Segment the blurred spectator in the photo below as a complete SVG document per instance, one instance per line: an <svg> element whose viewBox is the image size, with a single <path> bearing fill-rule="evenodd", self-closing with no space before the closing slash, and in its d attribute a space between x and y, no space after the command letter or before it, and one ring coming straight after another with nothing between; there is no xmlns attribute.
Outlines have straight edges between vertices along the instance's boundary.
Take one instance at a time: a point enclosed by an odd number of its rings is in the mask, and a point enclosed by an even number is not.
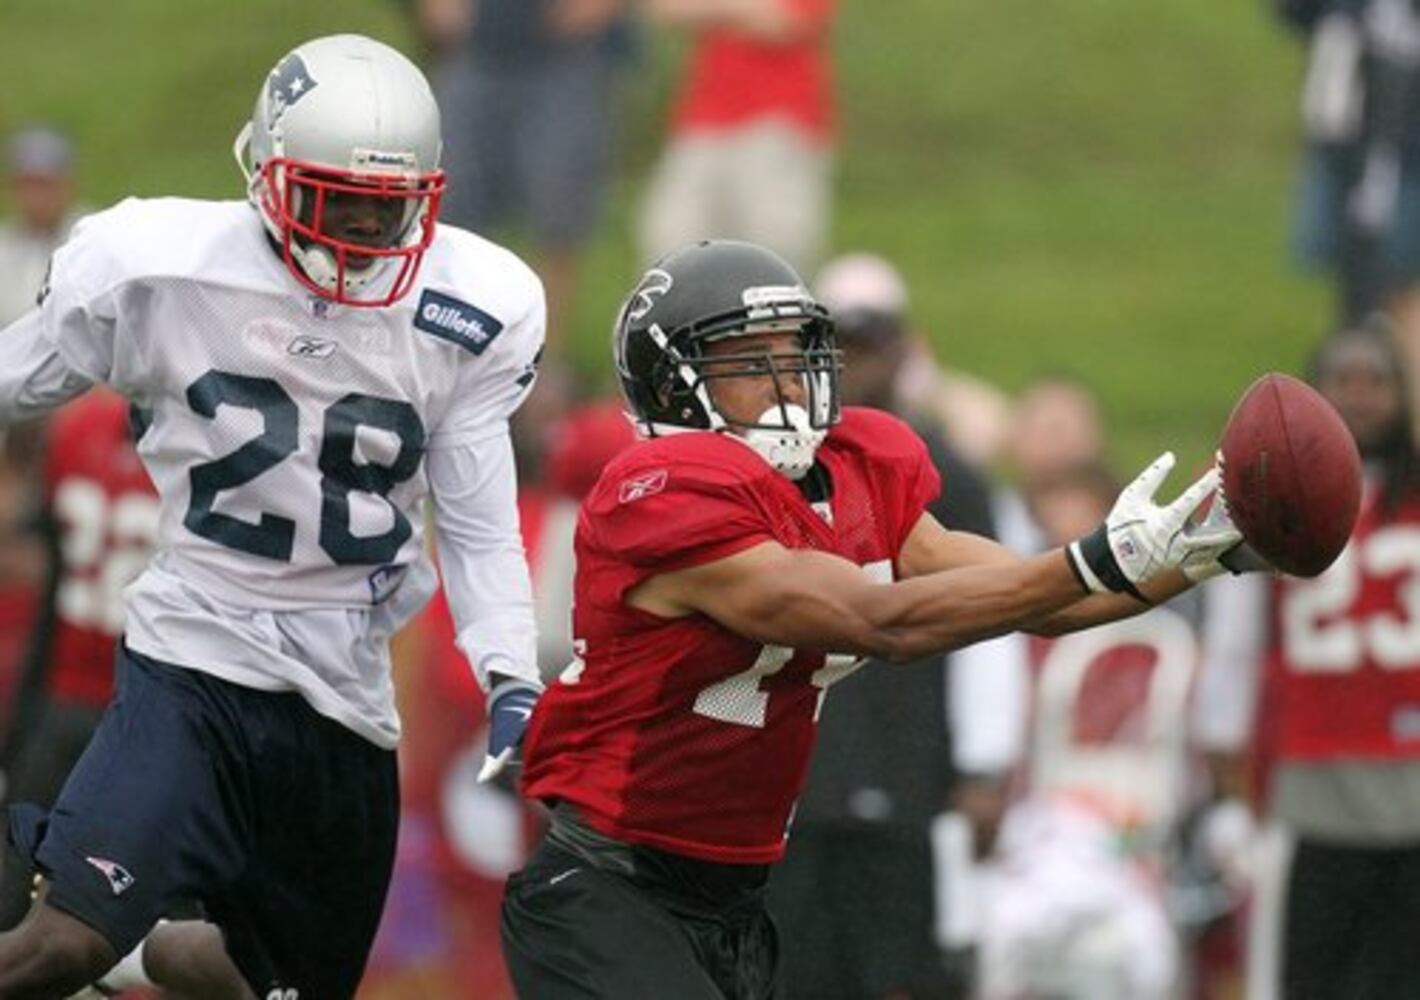
<svg viewBox="0 0 1420 1000"><path fill-rule="evenodd" d="M444 116L445 164L450 177L442 213L450 222L486 234L506 225L526 225L531 235L534 265L546 287L548 310L547 347L550 358L563 354L566 327L579 282L582 252L599 219L613 149L617 80L634 47L627 0L418 0L418 22L436 58L435 82Z"/></svg>
<svg viewBox="0 0 1420 1000"><path fill-rule="evenodd" d="M869 662L823 702L816 752L805 791L799 801L786 857L771 877L771 906L780 925L786 995L815 1000L965 996L967 971L957 956L945 955L934 936L937 924L932 829L935 818L948 809L953 785L952 744L948 726L948 662L982 653L970 648L947 658L936 656L907 667ZM898 310L882 312L872 284L843 282L820 298L833 313L844 363L841 385L842 404L896 410L894 388L908 353L909 334ZM943 492L927 509L947 527L992 535L988 489L979 475L953 451L931 425L918 426L943 481Z"/></svg>
<svg viewBox="0 0 1420 1000"><path fill-rule="evenodd" d="M41 603L47 556L37 510L37 492L33 483L34 456L15 447L18 439L12 436L7 440L0 437L0 738L16 721L16 689Z"/></svg>
<svg viewBox="0 0 1420 1000"><path fill-rule="evenodd" d="M860 350L856 373L851 367L843 377L850 379L878 378L873 370L890 366L894 372L889 392L876 405L910 416L916 423L932 425L966 461L981 469L990 464L1004 443L1010 420L1010 402L999 389L980 378L942 365L935 357L930 339L911 325L907 285L898 270L884 258L869 253L848 253L829 261L818 274L815 291L820 301L845 321L870 331L857 339L872 340L871 329L881 328L893 343L891 357Z"/></svg>
<svg viewBox="0 0 1420 1000"><path fill-rule="evenodd" d="M74 200L72 143L64 134L48 126L36 126L11 133L5 147L5 187L9 215L0 225L0 330L31 308L44 280L51 252L61 243L78 214ZM13 722L12 692L40 602L40 589L46 561L44 545L36 529L37 495L34 483L41 455L41 425L37 422L0 431L0 702L6 722Z"/></svg>
<svg viewBox="0 0 1420 1000"><path fill-rule="evenodd" d="M1195 719L1199 742L1217 752L1225 790L1237 768L1235 757L1251 749L1259 779L1260 805L1270 821L1252 856L1256 883L1247 972L1249 1000L1289 997L1356 1000L1414 995L1420 972L1420 697L1420 622L1415 606L1420 560L1420 487L1401 358L1389 338L1354 327L1323 342L1312 360L1313 383L1337 407L1357 441L1366 471L1361 510L1351 541L1336 562L1316 579L1256 576L1222 578L1205 589L1207 642Z"/></svg>
<svg viewBox="0 0 1420 1000"><path fill-rule="evenodd" d="M47 269L50 254L62 242L78 215L74 198L72 142L62 133L50 127L38 126L15 132L9 137L6 162L9 218L0 225L0 329L33 307Z"/></svg>
<svg viewBox="0 0 1420 1000"><path fill-rule="evenodd" d="M1104 462L1105 438L1098 401L1092 390L1080 381L1066 375L1046 375L1028 385L1017 400L1006 452L1007 461L1015 489L999 489L994 496L994 512L1002 542L1019 553L1030 554L1048 547L1044 532L1033 509L1033 498L1037 490L1066 471Z"/></svg>
<svg viewBox="0 0 1420 1000"><path fill-rule="evenodd" d="M107 389L97 388L57 412L49 421L43 464L44 508L55 535L47 608L32 631L28 667L1 759L7 779L4 800L50 807L88 741L112 695L116 641L124 626L120 592L148 564L158 531L158 499L134 446L127 401ZM0 874L0 930L14 927L29 909L27 868L8 864Z"/></svg>
<svg viewBox="0 0 1420 1000"><path fill-rule="evenodd" d="M1054 639L1030 638L1032 723L1009 805L997 831L985 831L991 851L977 888L980 910L981 1000L1042 996L1067 1000L1168 1000L1179 983L1179 954L1163 891L1164 849L1187 801L1184 709L1198 657L1194 627L1175 607L1160 607L1135 617ZM1103 466L1089 464L1058 472L1033 489L1033 509L1049 546L1074 537L1105 516L1119 487Z"/></svg>
<svg viewBox="0 0 1420 1000"><path fill-rule="evenodd" d="M834 115L830 73L830 29L836 0L645 0L648 15L663 25L693 30L693 46L670 123L668 137L642 206L640 238L642 256L648 263L685 244L704 238L735 238L762 244L784 256L801 274L808 274L819 260L828 231Z"/></svg>
<svg viewBox="0 0 1420 1000"><path fill-rule="evenodd" d="M1396 323L1412 368L1420 359L1420 8L1411 0L1278 0L1282 16L1308 36L1309 56L1301 103L1304 134L1301 181L1295 215L1298 256L1308 265L1333 272L1338 277L1341 323L1356 324L1377 310L1386 310Z"/></svg>
<svg viewBox="0 0 1420 1000"><path fill-rule="evenodd" d="M1037 379L1024 390L1011 415L1004 451L1016 486L997 485L990 500L1000 542L1019 554L1028 555L1048 549L1052 535L1064 529L1060 522L1081 505L1093 508L1099 501L1095 494L1109 476L1104 469L1104 431L1096 398L1080 381L1053 374ZM979 778L962 784L956 795L956 807L970 826L974 856L980 857L993 846L1008 802L1007 779L1026 756L1026 727L1031 701L1031 663L1045 647L1021 632L997 638L979 646L991 659L959 658L951 675L958 765ZM980 915L969 905L953 934L975 936Z"/></svg>

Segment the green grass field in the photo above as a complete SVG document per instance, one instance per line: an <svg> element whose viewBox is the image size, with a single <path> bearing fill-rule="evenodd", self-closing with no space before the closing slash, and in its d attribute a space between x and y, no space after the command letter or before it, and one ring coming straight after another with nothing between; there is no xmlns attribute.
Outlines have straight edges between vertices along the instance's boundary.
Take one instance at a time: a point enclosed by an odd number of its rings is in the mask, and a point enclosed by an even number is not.
<svg viewBox="0 0 1420 1000"><path fill-rule="evenodd" d="M1298 277L1284 249L1295 153L1300 47L1271 18L1266 0L1071 0L844 0L836 45L843 116L834 248L870 248L899 260L913 285L916 319L936 338L949 362L1016 389L1039 371L1066 370L1083 376L1101 392L1114 436L1113 455L1124 472L1169 445L1187 462L1203 460L1237 394L1257 373L1270 368L1295 371L1331 316L1328 284ZM407 47L413 35L402 4L388 0L247 0L238 4L193 0L6 0L0 7L0 130L34 119L53 119L72 129L83 144L82 180L90 202L102 205L129 193L237 197L240 182L228 150L264 72L283 51L310 34L359 30ZM678 45L654 44L628 80L620 163L605 233L594 248L576 313L574 357L591 378L605 374L609 318L634 269L629 216L659 138L663 109L674 82Z"/></svg>

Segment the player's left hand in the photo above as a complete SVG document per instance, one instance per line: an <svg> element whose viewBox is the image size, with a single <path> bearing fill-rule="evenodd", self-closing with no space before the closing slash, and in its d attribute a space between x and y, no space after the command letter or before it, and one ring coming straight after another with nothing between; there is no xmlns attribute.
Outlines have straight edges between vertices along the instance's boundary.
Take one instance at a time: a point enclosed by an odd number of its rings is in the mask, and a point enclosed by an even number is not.
<svg viewBox="0 0 1420 1000"><path fill-rule="evenodd" d="M490 692L488 704L488 745L484 763L477 777L478 782L487 782L498 776L509 764L517 760L522 741L534 707L542 692L541 686L519 679L507 679L496 683Z"/></svg>
<svg viewBox="0 0 1420 1000"><path fill-rule="evenodd" d="M1224 551L1241 542L1241 533L1232 524L1188 527L1194 515L1218 488L1221 473L1213 466L1169 504L1160 506L1153 497L1176 462L1172 452L1165 452L1122 491L1104 522L1096 531L1071 544L1067 549L1077 574L1091 592L1124 592L1147 601L1137 586L1167 570L1178 569L1195 550Z"/></svg>
<svg viewBox="0 0 1420 1000"><path fill-rule="evenodd" d="M1184 531L1190 546L1178 566L1191 583L1197 584L1225 573L1239 574L1248 572L1269 571L1274 569L1241 537L1228 512L1225 498L1220 487L1207 514L1201 523Z"/></svg>

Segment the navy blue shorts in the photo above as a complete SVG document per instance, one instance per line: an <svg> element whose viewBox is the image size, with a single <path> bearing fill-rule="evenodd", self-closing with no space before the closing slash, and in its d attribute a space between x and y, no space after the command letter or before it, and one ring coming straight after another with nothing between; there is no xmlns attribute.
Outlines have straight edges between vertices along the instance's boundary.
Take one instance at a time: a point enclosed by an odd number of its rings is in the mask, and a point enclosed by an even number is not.
<svg viewBox="0 0 1420 1000"><path fill-rule="evenodd" d="M317 713L297 694L258 691L122 650L118 654L116 696L48 816L19 809L11 814L11 841L51 883L48 902L101 932L121 955L131 951L160 917L189 911L194 903L223 930L229 952L258 997L275 988L297 991L301 1000L350 997L355 991L380 919L391 871L398 823L398 780L394 755Z"/></svg>

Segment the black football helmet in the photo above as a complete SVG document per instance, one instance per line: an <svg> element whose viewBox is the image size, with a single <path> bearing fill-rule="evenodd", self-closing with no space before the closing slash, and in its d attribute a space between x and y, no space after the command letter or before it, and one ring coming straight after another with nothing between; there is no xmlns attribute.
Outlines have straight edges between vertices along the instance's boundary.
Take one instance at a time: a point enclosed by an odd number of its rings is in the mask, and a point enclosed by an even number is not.
<svg viewBox="0 0 1420 1000"><path fill-rule="evenodd" d="M783 400L756 424L735 424L735 430L785 474L798 479L812 463L812 453L839 415L838 390L839 357L829 312L813 298L800 277L788 263L766 248L743 242L715 240L692 244L663 257L643 275L620 310L614 332L614 359L625 397L646 433L655 436L682 430L726 430L729 426L707 390L707 382L719 376L704 371L705 345L723 338L796 329L801 344L793 354L720 355L716 361L753 361L767 373L790 371L802 373L806 387L807 410Z"/></svg>

